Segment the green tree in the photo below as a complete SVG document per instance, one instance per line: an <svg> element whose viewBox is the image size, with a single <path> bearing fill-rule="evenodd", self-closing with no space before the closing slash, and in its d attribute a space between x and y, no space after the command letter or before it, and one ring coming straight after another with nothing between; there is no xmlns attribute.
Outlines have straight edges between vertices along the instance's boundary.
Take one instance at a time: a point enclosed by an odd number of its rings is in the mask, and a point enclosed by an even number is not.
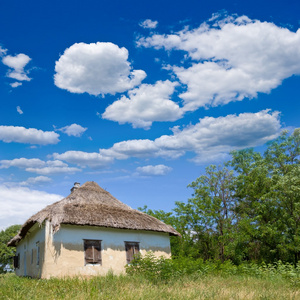
<svg viewBox="0 0 300 300"><path fill-rule="evenodd" d="M297 263L300 258L300 171L299 166L300 146L300 130L296 129L290 136L285 130L274 142L269 143L263 156L252 150L245 150L232 152L232 159L230 164L238 174L236 182L235 195L238 200L238 204L236 208L236 212L238 216L237 223L242 237L241 242L241 247L245 249L244 254L250 259L269 261L280 260L288 261Z"/></svg>
<svg viewBox="0 0 300 300"><path fill-rule="evenodd" d="M271 165L270 170L272 181L272 187L269 194L267 196L274 199L278 207L278 214L280 217L277 221L277 226L280 231L281 235L280 243L278 243L277 248L280 253L291 255L288 259L296 264L300 259L300 160L300 130L298 127L290 136L285 130L279 138L269 145L265 155L267 162Z"/></svg>
<svg viewBox="0 0 300 300"><path fill-rule="evenodd" d="M0 273L5 273L9 267L11 270L13 266L13 258L16 252L16 251L15 247L8 247L7 244L10 240L13 237L17 234L21 227L21 225L14 225L9 227L5 230L0 231Z"/></svg>
<svg viewBox="0 0 300 300"><path fill-rule="evenodd" d="M233 256L231 246L233 239L233 233L234 211L235 201L232 190L234 179L233 172L224 166L223 168L212 165L206 168L206 174L201 176L195 181L188 186L194 189L193 197L188 199L187 203L181 202L175 202L175 207L172 212L167 213L161 210L157 211L148 209L147 206L138 209L161 220L167 224L171 225L182 235L181 239L171 237L171 244L173 256L187 256L196 258L211 259L220 259L223 261Z"/></svg>
<svg viewBox="0 0 300 300"><path fill-rule="evenodd" d="M264 159L260 154L253 151L253 149L232 152L232 159L231 164L237 173L235 189L235 196L237 200L237 204L235 210L237 217L237 229L238 235L237 248L242 249L242 259L256 260L263 259L270 255L269 247L276 242L276 238L274 235L274 228L272 222L275 218L276 212L276 206L272 199L266 197L270 190L271 186L271 180L268 168Z"/></svg>
<svg viewBox="0 0 300 300"><path fill-rule="evenodd" d="M233 235L233 225L235 217L234 213L235 203L235 199L233 195L233 188L235 180L234 174L226 167L216 167L215 165L211 165L206 168L206 174L201 176L195 181L188 186L194 189L193 197L187 201L193 214L192 231L198 235L198 239L200 243L206 243L208 249L206 250L217 248L217 253L210 253L211 258L221 259L223 261L232 255L229 251L229 244L232 243Z"/></svg>

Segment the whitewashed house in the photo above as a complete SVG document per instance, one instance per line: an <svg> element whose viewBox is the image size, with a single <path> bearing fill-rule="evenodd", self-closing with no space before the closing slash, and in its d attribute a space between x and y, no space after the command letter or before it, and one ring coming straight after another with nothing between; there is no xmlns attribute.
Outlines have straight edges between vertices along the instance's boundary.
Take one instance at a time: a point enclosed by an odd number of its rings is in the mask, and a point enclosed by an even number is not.
<svg viewBox="0 0 300 300"><path fill-rule="evenodd" d="M144 254L148 251L152 251L157 256L170 257L170 235L178 236L180 235L175 229L153 217L131 208L118 200L94 182L87 182L81 186L76 183L69 196L45 208L27 220L18 233L7 245L16 246L15 269L17 275L41 278L72 276L83 275L81 276L103 275L111 270L115 275L124 272L126 264L130 263L136 253Z"/></svg>

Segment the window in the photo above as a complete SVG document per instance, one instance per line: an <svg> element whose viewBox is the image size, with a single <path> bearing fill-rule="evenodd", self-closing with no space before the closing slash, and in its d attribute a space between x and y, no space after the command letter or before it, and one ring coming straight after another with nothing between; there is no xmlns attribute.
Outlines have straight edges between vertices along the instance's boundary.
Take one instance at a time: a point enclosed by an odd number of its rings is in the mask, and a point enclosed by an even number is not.
<svg viewBox="0 0 300 300"><path fill-rule="evenodd" d="M31 264L33 264L33 263L34 249L32 247L31 256Z"/></svg>
<svg viewBox="0 0 300 300"><path fill-rule="evenodd" d="M20 266L20 253L19 253L15 256L14 257L14 268L19 268Z"/></svg>
<svg viewBox="0 0 300 300"><path fill-rule="evenodd" d="M139 243L137 242L125 242L125 246L126 256L127 264L128 264L134 259L137 254L139 254Z"/></svg>
<svg viewBox="0 0 300 300"><path fill-rule="evenodd" d="M84 240L84 245L85 261L85 265L88 264L102 264L101 251L101 240Z"/></svg>
<svg viewBox="0 0 300 300"><path fill-rule="evenodd" d="M36 242L37 252L37 259L36 257L37 260L36 262L38 266L40 262L40 246L39 242Z"/></svg>

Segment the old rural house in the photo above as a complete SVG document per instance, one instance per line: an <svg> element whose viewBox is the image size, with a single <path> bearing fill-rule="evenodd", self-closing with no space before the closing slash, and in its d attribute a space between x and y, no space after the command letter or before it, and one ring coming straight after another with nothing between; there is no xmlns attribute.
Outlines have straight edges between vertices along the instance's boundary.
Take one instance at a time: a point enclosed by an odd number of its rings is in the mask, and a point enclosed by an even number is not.
<svg viewBox="0 0 300 300"><path fill-rule="evenodd" d="M133 209L118 200L94 182L87 182L81 186L77 184L73 187L69 196L45 208L26 221L18 234L7 245L17 247L15 262L16 274L20 276L29 276L43 278L81 275L85 276L106 274L110 270L117 274L124 272L124 266L132 260L135 253L144 254L148 251L152 251L157 256L171 256L169 235L180 235L175 229L153 217Z"/></svg>

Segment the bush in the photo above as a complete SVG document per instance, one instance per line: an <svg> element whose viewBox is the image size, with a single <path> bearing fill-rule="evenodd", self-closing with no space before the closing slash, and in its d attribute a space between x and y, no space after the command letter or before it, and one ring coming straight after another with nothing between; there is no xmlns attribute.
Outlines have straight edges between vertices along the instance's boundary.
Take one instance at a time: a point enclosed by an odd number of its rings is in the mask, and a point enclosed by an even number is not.
<svg viewBox="0 0 300 300"><path fill-rule="evenodd" d="M157 258L150 250L144 257L140 256L135 257L135 258L130 264L126 266L126 273L130 275L140 275L153 282L165 281L169 279L174 276L174 269L172 260L161 257Z"/></svg>
<svg viewBox="0 0 300 300"><path fill-rule="evenodd" d="M139 256L134 259L131 264L126 266L126 274L131 275L140 276L154 283L165 282L171 279L177 278L177 279L187 275L202 276L210 275L229 276L233 275L260 278L280 278L287 279L294 283L300 284L300 263L295 267L294 265L287 263L285 264L280 261L273 264L268 264L244 263L238 266L233 264L230 260L224 262L218 261L203 261L203 259L196 259L188 257L178 257L174 259L167 259L163 257L157 258L152 252L148 252L145 256Z"/></svg>

